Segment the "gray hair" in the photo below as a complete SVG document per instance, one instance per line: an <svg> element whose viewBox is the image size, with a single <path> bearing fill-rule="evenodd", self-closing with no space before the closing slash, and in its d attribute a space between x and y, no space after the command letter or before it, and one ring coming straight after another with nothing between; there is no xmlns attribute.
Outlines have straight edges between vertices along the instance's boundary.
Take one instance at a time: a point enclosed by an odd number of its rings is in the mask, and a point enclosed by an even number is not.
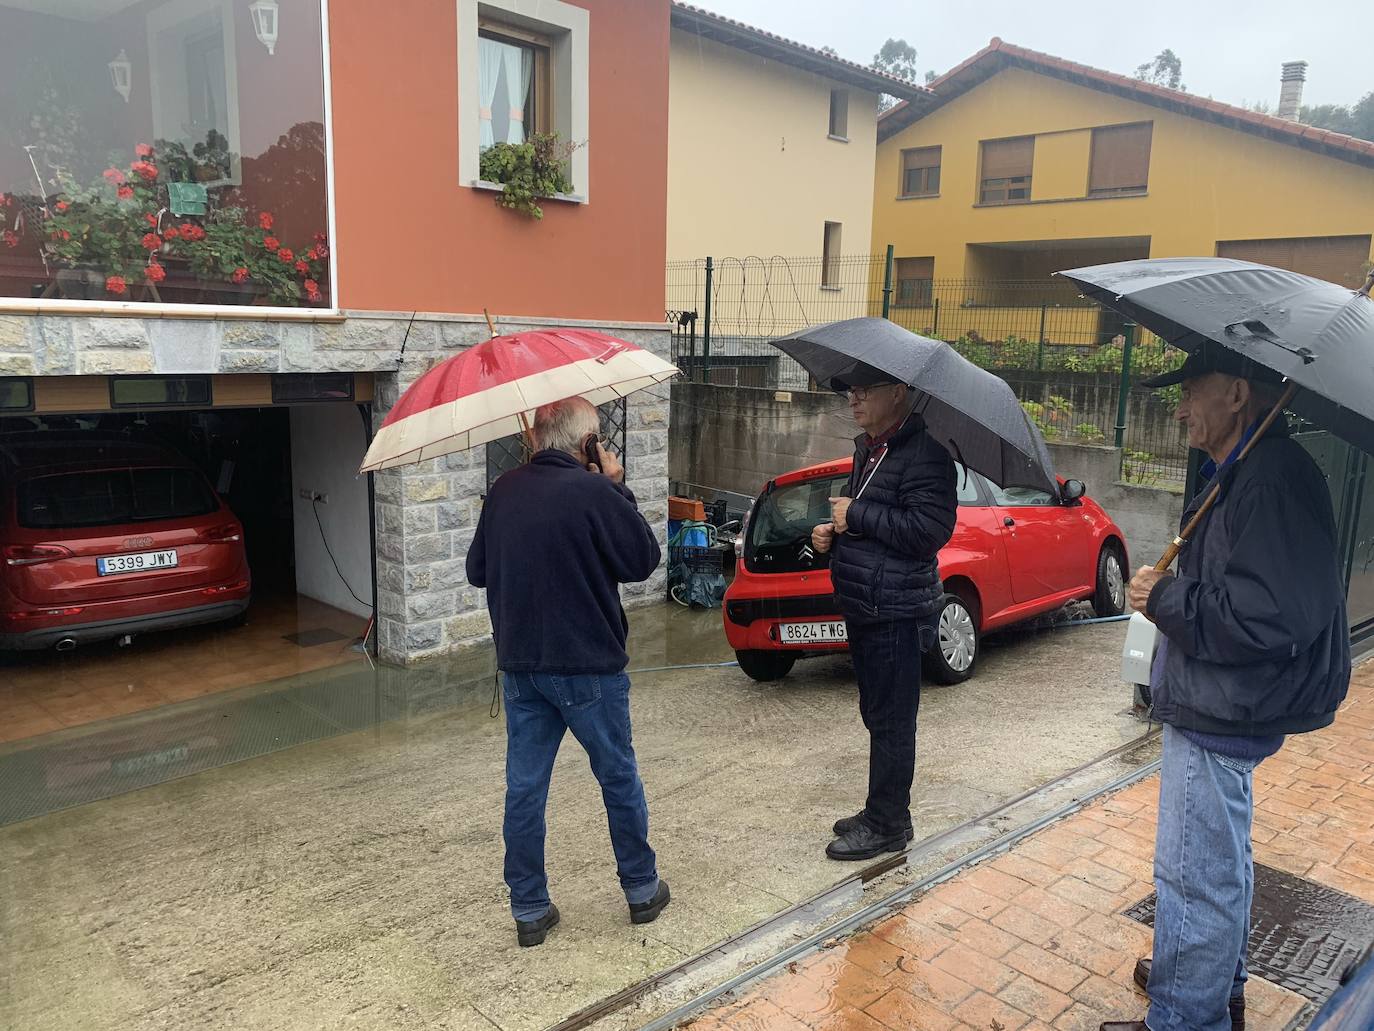
<svg viewBox="0 0 1374 1031"><path fill-rule="evenodd" d="M575 456L580 453L585 439L589 434L598 433L600 428L600 418L596 408L589 402L579 396L542 406L536 412L532 430L536 447L542 450L559 450Z"/></svg>

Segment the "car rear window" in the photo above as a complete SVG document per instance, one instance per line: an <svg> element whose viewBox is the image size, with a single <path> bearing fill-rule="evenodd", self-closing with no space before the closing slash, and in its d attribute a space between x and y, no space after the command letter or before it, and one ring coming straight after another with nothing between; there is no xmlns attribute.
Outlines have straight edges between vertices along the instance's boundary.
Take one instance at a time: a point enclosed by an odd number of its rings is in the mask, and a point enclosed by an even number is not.
<svg viewBox="0 0 1374 1031"><path fill-rule="evenodd" d="M21 526L38 529L90 527L194 517L217 510L218 502L202 475L193 470L176 468L136 468L92 471L45 476L22 482L18 489L18 513Z"/></svg>

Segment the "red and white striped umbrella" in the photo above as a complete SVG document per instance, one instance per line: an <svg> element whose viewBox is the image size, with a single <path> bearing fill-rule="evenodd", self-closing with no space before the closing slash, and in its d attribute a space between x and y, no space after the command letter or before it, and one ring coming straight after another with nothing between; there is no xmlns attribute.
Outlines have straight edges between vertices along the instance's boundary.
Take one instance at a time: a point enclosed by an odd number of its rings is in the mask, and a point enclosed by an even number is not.
<svg viewBox="0 0 1374 1031"><path fill-rule="evenodd" d="M494 337L443 362L424 374L403 394L387 416L367 452L359 472L368 472L440 457L527 430L538 407L577 396L599 405L669 379L679 371L674 365L626 341L590 330L558 329Z"/></svg>

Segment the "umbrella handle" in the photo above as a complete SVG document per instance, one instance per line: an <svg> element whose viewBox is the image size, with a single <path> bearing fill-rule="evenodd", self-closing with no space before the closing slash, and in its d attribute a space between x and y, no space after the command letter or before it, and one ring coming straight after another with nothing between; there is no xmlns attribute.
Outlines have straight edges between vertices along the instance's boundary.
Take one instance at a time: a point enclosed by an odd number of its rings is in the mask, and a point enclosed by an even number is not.
<svg viewBox="0 0 1374 1031"><path fill-rule="evenodd" d="M1157 572L1166 572L1218 499L1221 485L1219 481L1214 483L1198 510L1182 531L1168 546L1154 568ZM1243 460L1266 434L1283 410L1287 408L1298 391L1298 383L1290 381L1283 395L1268 414L1237 457L1237 461Z"/></svg>
<svg viewBox="0 0 1374 1031"><path fill-rule="evenodd" d="M483 313L489 328L492 339L499 335L495 324L488 310L484 307Z"/></svg>

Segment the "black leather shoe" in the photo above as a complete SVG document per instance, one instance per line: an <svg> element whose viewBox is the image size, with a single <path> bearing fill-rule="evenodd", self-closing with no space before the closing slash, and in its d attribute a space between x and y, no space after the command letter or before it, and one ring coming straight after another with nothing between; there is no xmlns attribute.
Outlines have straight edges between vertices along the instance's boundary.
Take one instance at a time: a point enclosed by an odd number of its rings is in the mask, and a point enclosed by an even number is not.
<svg viewBox="0 0 1374 1031"><path fill-rule="evenodd" d="M1150 1031L1144 1021L1125 1021L1123 1022L1104 1022L1100 1024L1100 1031Z"/></svg>
<svg viewBox="0 0 1374 1031"><path fill-rule="evenodd" d="M832 828L835 835L842 837L863 823L863 810L853 816L839 819L835 823ZM912 822L909 817L905 825L905 837L907 842L914 840L914 831Z"/></svg>
<svg viewBox="0 0 1374 1031"><path fill-rule="evenodd" d="M658 889L653 898L644 903L634 904L629 905L632 924L646 924L656 920L664 908L671 900L671 896L668 883L660 877Z"/></svg>
<svg viewBox="0 0 1374 1031"><path fill-rule="evenodd" d="M1245 1000L1243 995L1230 998L1228 1002L1229 1013L1231 1021L1232 1031L1245 1031ZM1134 968L1133 979L1136 985L1143 991L1147 991L1152 962L1150 956L1138 960Z"/></svg>
<svg viewBox="0 0 1374 1031"><path fill-rule="evenodd" d="M536 946L543 943L549 930L559 923L560 915L555 905L551 904L548 910L542 917L532 921L516 921L517 937L519 946L524 947Z"/></svg>
<svg viewBox="0 0 1374 1031"><path fill-rule="evenodd" d="M829 858L840 861L849 861L870 859L884 852L898 852L904 849L907 837L903 831L894 835L877 831L861 820L859 824L838 837L827 846L826 853Z"/></svg>

